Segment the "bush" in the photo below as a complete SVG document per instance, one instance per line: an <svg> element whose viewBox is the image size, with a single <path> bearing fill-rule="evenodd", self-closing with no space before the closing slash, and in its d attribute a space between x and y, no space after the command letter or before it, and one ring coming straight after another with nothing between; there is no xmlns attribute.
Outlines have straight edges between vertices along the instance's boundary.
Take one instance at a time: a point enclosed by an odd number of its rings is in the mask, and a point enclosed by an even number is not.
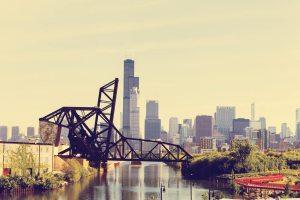
<svg viewBox="0 0 300 200"><path fill-rule="evenodd" d="M67 163L69 164L69 168L65 169L65 180L68 182L76 182L78 181L82 178L87 176L91 174L92 173L90 172L95 170L90 170L86 169L76 160L68 160Z"/></svg>
<svg viewBox="0 0 300 200"><path fill-rule="evenodd" d="M13 178L9 177L0 177L0 189L1 191L6 190L11 190L17 187L17 183L15 182Z"/></svg>
<svg viewBox="0 0 300 200"><path fill-rule="evenodd" d="M38 177L33 185L34 188L38 190L47 190L59 188L63 186L63 181L59 178L56 176L49 173L42 176Z"/></svg>

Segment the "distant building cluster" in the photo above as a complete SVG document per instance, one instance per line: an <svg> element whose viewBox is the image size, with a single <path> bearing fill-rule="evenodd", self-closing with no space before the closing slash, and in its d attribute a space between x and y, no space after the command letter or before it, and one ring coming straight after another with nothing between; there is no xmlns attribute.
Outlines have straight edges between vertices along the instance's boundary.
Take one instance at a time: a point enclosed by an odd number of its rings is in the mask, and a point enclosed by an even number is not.
<svg viewBox="0 0 300 200"><path fill-rule="evenodd" d="M36 135L34 127L27 127L25 133L21 131L19 126L12 126L11 128L7 126L2 125L1 127L0 125L0 141L11 142L30 142L39 141L39 136Z"/></svg>
<svg viewBox="0 0 300 200"><path fill-rule="evenodd" d="M194 119L190 118L186 118L181 121L176 117L169 118L169 131L163 130L159 116L159 104L157 100L148 100L146 103L146 116L145 120L144 133L142 134L139 127L140 121L140 117L138 101L139 93L139 78L134 76L134 61L130 59L124 60L124 82L123 105L122 125L121 126L122 131L125 136L155 140L160 140L180 145L191 153L202 153L210 151L222 150L229 150L232 140L248 140L253 144L257 145L262 151L266 150L270 148L280 151L284 151L290 148L294 148L299 147L300 139L300 108L296 110L296 126L295 137L287 123L282 123L280 131L277 131L275 126L267 126L267 121L265 117L256 118L255 103L251 103L250 114L250 119L246 118L236 117L236 108L233 106L217 106L214 115L206 115L204 114L195 116Z"/></svg>

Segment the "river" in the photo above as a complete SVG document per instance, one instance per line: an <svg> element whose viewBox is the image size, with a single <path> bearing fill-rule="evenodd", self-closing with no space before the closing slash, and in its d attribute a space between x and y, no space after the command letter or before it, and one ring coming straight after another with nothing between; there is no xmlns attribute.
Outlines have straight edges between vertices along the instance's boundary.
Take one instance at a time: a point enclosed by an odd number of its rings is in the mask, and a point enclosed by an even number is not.
<svg viewBox="0 0 300 200"><path fill-rule="evenodd" d="M141 165L132 165L126 162L123 162L118 166L108 171L106 176L94 176L88 177L77 183L68 185L63 189L56 191L49 191L31 194L27 194L11 197L11 199L19 199L34 200L38 199L45 200L77 200L75 199L90 200L98 199L101 200L146 200L159 199L161 198L160 187L161 185L165 186L165 190L162 194L163 199L180 200L191 199L191 194L194 199L200 199L204 193L208 194L208 187L210 187L207 181L199 181L193 184L191 191L191 182L182 178L180 170L176 170L164 164L150 163L144 163Z"/></svg>

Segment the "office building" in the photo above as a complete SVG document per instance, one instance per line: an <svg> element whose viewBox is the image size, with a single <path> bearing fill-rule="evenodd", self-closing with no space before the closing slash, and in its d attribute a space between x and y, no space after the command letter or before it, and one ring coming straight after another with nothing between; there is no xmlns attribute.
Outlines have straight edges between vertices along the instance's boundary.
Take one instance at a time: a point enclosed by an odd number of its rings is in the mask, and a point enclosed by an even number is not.
<svg viewBox="0 0 300 200"><path fill-rule="evenodd" d="M3 141L7 141L8 139L8 130L7 126L0 126L0 140Z"/></svg>
<svg viewBox="0 0 300 200"><path fill-rule="evenodd" d="M218 106L215 115L215 123L218 128L218 131L223 134L227 137L229 138L229 134L232 130L233 123L233 119L235 119L235 107L222 106Z"/></svg>
<svg viewBox="0 0 300 200"><path fill-rule="evenodd" d="M200 153L205 153L207 152L216 151L217 149L216 143L216 139L212 137L202 137L201 139L200 137L199 145Z"/></svg>
<svg viewBox="0 0 300 200"><path fill-rule="evenodd" d="M300 141L300 122L296 124L296 137L297 141Z"/></svg>
<svg viewBox="0 0 300 200"><path fill-rule="evenodd" d="M238 119L234 119L233 122L233 126L232 137L234 137L234 135L242 135L246 137L246 128L249 127L250 127L250 121L249 119L239 118Z"/></svg>
<svg viewBox="0 0 300 200"><path fill-rule="evenodd" d="M34 127L27 127L27 137L33 137L35 135L35 131Z"/></svg>
<svg viewBox="0 0 300 200"><path fill-rule="evenodd" d="M178 138L179 130L178 118L176 117L171 117L169 120L169 141L173 143L176 137L177 138Z"/></svg>
<svg viewBox="0 0 300 200"><path fill-rule="evenodd" d="M282 123L281 126L281 131L280 136L282 139L288 137L288 130L289 132L288 128L287 123Z"/></svg>
<svg viewBox="0 0 300 200"><path fill-rule="evenodd" d="M130 92L131 92L133 88L139 88L139 78L134 76L134 61L130 59L126 59L124 62L124 78L123 97L123 118L122 123L123 121L123 126L122 130L124 135L126 136L130 136Z"/></svg>
<svg viewBox="0 0 300 200"><path fill-rule="evenodd" d="M145 128L145 139L150 139L154 140L162 138L161 137L161 120L159 119L158 112L158 102L153 100L149 100L151 101L147 101L146 107L146 111Z"/></svg>
<svg viewBox="0 0 300 200"><path fill-rule="evenodd" d="M295 130L296 136L296 138L299 142L300 140L300 108L297 108L296 111L296 132Z"/></svg>
<svg viewBox="0 0 300 200"><path fill-rule="evenodd" d="M188 136L190 137L194 137L194 133L193 128L192 119L184 119L183 122L184 125L185 123L188 127Z"/></svg>
<svg viewBox="0 0 300 200"><path fill-rule="evenodd" d="M256 143L260 150L264 151L268 149L269 147L270 149L270 132L266 131L268 130L262 129L258 131Z"/></svg>
<svg viewBox="0 0 300 200"><path fill-rule="evenodd" d="M259 121L250 121L250 125L251 129L256 131L262 129L261 121L257 120Z"/></svg>
<svg viewBox="0 0 300 200"><path fill-rule="evenodd" d="M267 128L266 123L266 118L262 117L259 118L259 119L261 127L261 129L265 129L266 131L266 126Z"/></svg>
<svg viewBox="0 0 300 200"><path fill-rule="evenodd" d="M205 137L212 137L213 127L213 120L212 116L202 115L198 116L196 116L195 125L195 134L196 132L195 138L195 142L198 143L200 142L200 138Z"/></svg>
<svg viewBox="0 0 300 200"><path fill-rule="evenodd" d="M142 136L140 134L140 122L139 118L140 114L140 110L138 106L138 101L139 91L137 87L133 87L131 90L130 95L130 137L135 138L142 138Z"/></svg>
<svg viewBox="0 0 300 200"><path fill-rule="evenodd" d="M179 131L180 139L179 143L181 146L185 146L184 145L188 137L189 126L186 124L179 124Z"/></svg>
<svg viewBox="0 0 300 200"><path fill-rule="evenodd" d="M251 106L251 121L255 121L255 103L252 103Z"/></svg>
<svg viewBox="0 0 300 200"><path fill-rule="evenodd" d="M17 141L21 138L20 131L19 127L17 126L13 126L11 130L11 141L17 142L15 141Z"/></svg>
<svg viewBox="0 0 300 200"><path fill-rule="evenodd" d="M169 138L168 137L168 132L163 130L161 132L161 140L164 142L168 142Z"/></svg>

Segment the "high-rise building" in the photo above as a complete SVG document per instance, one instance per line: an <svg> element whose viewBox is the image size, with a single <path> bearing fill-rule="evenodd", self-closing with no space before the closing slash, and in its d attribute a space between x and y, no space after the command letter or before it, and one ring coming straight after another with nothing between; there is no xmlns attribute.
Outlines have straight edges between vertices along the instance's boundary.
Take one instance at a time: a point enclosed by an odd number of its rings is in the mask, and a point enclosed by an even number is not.
<svg viewBox="0 0 300 200"><path fill-rule="evenodd" d="M256 144L257 144L260 149L260 150L264 151L268 149L270 146L270 132L266 131L268 130L262 129L258 131Z"/></svg>
<svg viewBox="0 0 300 200"><path fill-rule="evenodd" d="M218 106L215 115L215 122L219 132L223 134L224 134L228 139L230 131L232 131L233 121L234 118L235 120L235 107L223 106Z"/></svg>
<svg viewBox="0 0 300 200"><path fill-rule="evenodd" d="M300 140L300 108L297 108L296 111L296 132L295 130L296 136L296 138L299 142Z"/></svg>
<svg viewBox="0 0 300 200"><path fill-rule="evenodd" d="M202 115L198 116L196 116L195 125L195 134L196 132L195 138L195 142L198 143L200 142L200 138L205 137L212 137L213 127L213 120L212 116Z"/></svg>
<svg viewBox="0 0 300 200"><path fill-rule="evenodd" d="M147 102L146 105L146 118L151 119L155 119L159 118L158 115L159 115L158 112L158 102L153 100L151 100Z"/></svg>
<svg viewBox="0 0 300 200"><path fill-rule="evenodd" d="M12 130L11 133L11 141L18 141L20 138L20 133L19 126L13 126L11 130Z"/></svg>
<svg viewBox="0 0 300 200"><path fill-rule="evenodd" d="M251 106L251 121L255 121L255 103L252 103Z"/></svg>
<svg viewBox="0 0 300 200"><path fill-rule="evenodd" d="M8 139L8 130L7 126L0 126L0 140L3 141L7 141Z"/></svg>
<svg viewBox="0 0 300 200"><path fill-rule="evenodd" d="M178 118L176 117L171 117L169 120L169 141L173 143L174 143L175 138L177 138L177 136L179 133L179 125Z"/></svg>
<svg viewBox="0 0 300 200"><path fill-rule="evenodd" d="M161 140L164 142L168 142L168 132L163 130L161 132Z"/></svg>
<svg viewBox="0 0 300 200"><path fill-rule="evenodd" d="M300 121L300 108L297 108L296 111L296 123L299 123Z"/></svg>
<svg viewBox="0 0 300 200"><path fill-rule="evenodd" d="M151 101L147 101L146 107L146 111L145 128L145 139L153 139L153 140L162 138L161 137L161 120L159 119L158 112L158 102L153 100L149 100Z"/></svg>
<svg viewBox="0 0 300 200"><path fill-rule="evenodd" d="M188 127L188 135L189 137L193 137L194 135L193 127L192 120L193 119L184 119L183 122L184 125L185 123Z"/></svg>
<svg viewBox="0 0 300 200"><path fill-rule="evenodd" d="M233 134L232 137L233 139L234 135L242 135L246 137L246 128L249 127L250 127L250 121L251 120L242 118L238 118L233 120L233 132L232 130Z"/></svg>
<svg viewBox="0 0 300 200"><path fill-rule="evenodd" d="M130 92L134 87L139 88L139 78L134 76L134 61L130 59L126 59L125 61L124 59L124 79L123 98L123 118L122 123L123 121L123 126L122 130L124 135L126 136L130 136Z"/></svg>
<svg viewBox="0 0 300 200"><path fill-rule="evenodd" d="M179 130L180 138L179 143L181 146L185 146L184 145L188 137L189 126L186 124L179 124Z"/></svg>
<svg viewBox="0 0 300 200"><path fill-rule="evenodd" d="M261 129L265 129L266 131L266 118L264 117L260 117L259 120L261 125Z"/></svg>
<svg viewBox="0 0 300 200"><path fill-rule="evenodd" d="M299 142L300 140L300 123L299 121L296 125L296 138Z"/></svg>
<svg viewBox="0 0 300 200"><path fill-rule="evenodd" d="M261 121L257 120L259 121L250 121L250 126L252 130L256 131L262 129Z"/></svg>
<svg viewBox="0 0 300 200"><path fill-rule="evenodd" d="M27 137L33 137L35 135L35 131L34 127L27 127Z"/></svg>
<svg viewBox="0 0 300 200"><path fill-rule="evenodd" d="M142 136L140 134L140 128L139 124L140 124L139 116L140 116L139 112L138 101L139 91L137 87L133 87L130 92L130 137L137 138L142 138Z"/></svg>
<svg viewBox="0 0 300 200"><path fill-rule="evenodd" d="M288 128L287 123L282 123L281 126L281 130L280 137L282 138L284 138L288 137Z"/></svg>

